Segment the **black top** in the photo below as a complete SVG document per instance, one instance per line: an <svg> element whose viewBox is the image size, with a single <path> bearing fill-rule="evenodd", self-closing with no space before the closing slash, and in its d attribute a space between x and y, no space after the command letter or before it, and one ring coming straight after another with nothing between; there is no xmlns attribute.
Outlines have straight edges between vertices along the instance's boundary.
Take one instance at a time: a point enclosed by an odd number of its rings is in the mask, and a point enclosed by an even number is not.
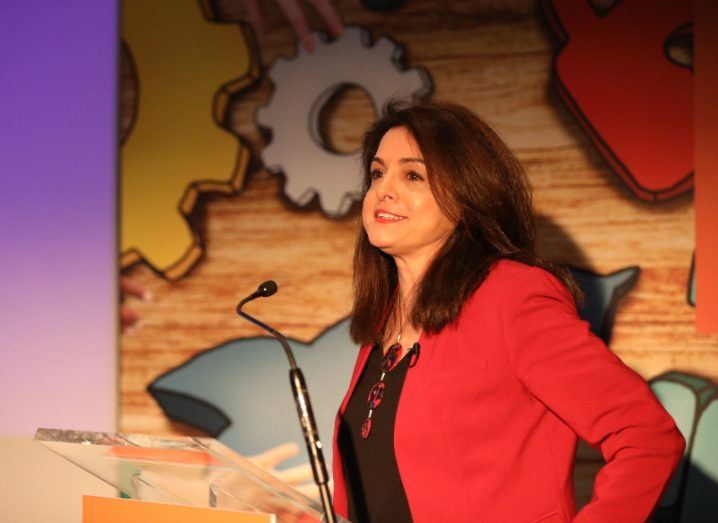
<svg viewBox="0 0 718 523"><path fill-rule="evenodd" d="M348 516L353 523L412 522L405 492L399 474L394 449L394 425L399 399L408 368L410 354L403 358L384 378L385 387L381 403L373 410L371 430L367 439L361 437L361 428L369 412L367 401L371 388L379 381L381 374L382 352L379 344L372 349L363 372L348 403L339 427L338 444L342 459L347 490Z"/></svg>

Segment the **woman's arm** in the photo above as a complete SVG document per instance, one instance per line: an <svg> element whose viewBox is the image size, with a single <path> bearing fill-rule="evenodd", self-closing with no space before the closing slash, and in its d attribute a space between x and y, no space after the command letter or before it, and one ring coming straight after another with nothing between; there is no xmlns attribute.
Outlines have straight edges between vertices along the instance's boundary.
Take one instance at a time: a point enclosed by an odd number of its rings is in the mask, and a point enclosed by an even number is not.
<svg viewBox="0 0 718 523"><path fill-rule="evenodd" d="M600 450L606 462L596 477L592 500L576 516L575 522L644 522L651 514L683 454L685 444L672 419L660 404L643 379L620 361L577 315L572 296L555 277L542 269L524 267L503 299L502 313L509 357L517 375L532 395L567 424L583 439Z"/></svg>

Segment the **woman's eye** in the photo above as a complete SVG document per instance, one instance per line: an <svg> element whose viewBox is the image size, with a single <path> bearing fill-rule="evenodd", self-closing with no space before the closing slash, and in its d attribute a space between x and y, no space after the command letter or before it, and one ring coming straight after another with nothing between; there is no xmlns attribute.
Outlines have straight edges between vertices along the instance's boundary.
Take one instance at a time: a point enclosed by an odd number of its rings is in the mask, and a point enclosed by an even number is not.
<svg viewBox="0 0 718 523"><path fill-rule="evenodd" d="M383 174L381 170L375 169L370 172L370 178L372 179L376 179L380 178Z"/></svg>
<svg viewBox="0 0 718 523"><path fill-rule="evenodd" d="M413 171L411 171L407 173L407 179L411 180L412 181L420 181L424 179L420 174Z"/></svg>

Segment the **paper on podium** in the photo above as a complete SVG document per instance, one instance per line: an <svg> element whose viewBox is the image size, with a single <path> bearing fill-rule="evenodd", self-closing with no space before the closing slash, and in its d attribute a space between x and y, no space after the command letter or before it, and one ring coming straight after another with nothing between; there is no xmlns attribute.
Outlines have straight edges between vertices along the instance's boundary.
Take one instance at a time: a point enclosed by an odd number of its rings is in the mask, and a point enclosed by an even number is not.
<svg viewBox="0 0 718 523"><path fill-rule="evenodd" d="M307 497L255 465L249 460L214 439L193 437L160 437L129 434L48 429L37 429L35 440L114 487L131 499L147 501L275 514L278 522L320 522L323 514L322 505Z"/></svg>

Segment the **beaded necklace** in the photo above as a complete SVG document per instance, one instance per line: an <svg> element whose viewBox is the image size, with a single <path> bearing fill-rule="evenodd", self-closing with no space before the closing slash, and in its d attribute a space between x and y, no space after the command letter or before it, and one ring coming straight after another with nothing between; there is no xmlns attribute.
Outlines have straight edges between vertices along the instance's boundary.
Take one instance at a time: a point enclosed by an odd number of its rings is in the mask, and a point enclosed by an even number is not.
<svg viewBox="0 0 718 523"><path fill-rule="evenodd" d="M363 439L367 439L370 434L372 426L372 416L374 411L380 404L382 400L386 386L385 379L387 373L393 370L397 365L403 348L401 344L401 338L407 319L400 327L396 342L392 344L386 354L382 357L381 372L379 379L371 388L367 399L367 404L369 409L368 414L361 426L360 433ZM418 358L420 347L418 341L409 350L407 354L411 353L409 364L410 369L415 365Z"/></svg>

